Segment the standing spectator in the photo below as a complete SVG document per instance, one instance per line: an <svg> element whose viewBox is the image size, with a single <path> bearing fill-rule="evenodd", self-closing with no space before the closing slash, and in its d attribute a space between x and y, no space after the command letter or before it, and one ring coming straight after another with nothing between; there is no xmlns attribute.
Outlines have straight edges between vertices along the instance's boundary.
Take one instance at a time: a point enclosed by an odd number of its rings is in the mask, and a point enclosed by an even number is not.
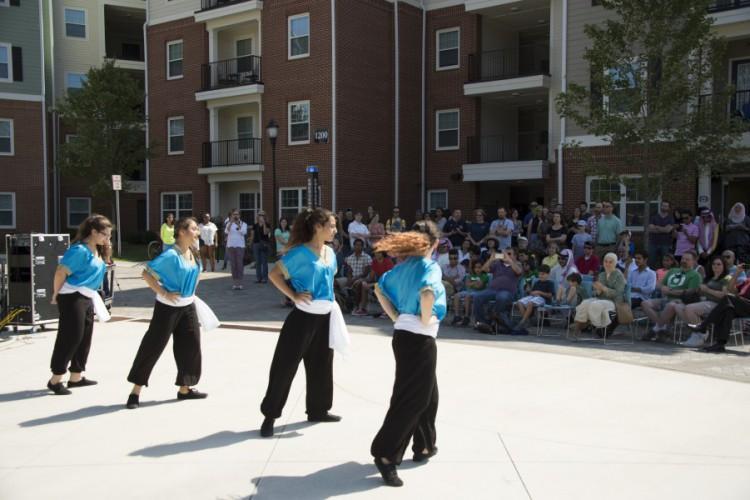
<svg viewBox="0 0 750 500"><path fill-rule="evenodd" d="M579 203L579 210L580 208L581 215L580 219L585 221L589 220L587 219L592 216L592 214L587 203L583 201Z"/></svg>
<svg viewBox="0 0 750 500"><path fill-rule="evenodd" d="M372 261L371 257L363 251L364 247L364 241L360 239L354 239L353 253L345 259L347 266L347 277L342 279L345 281L339 280L339 284L344 288L351 288L355 298L361 298L362 289L362 282L366 280L370 272ZM355 303L355 308L351 315L360 316L366 316L368 313L360 307L356 307ZM357 304L362 304L359 300Z"/></svg>
<svg viewBox="0 0 750 500"><path fill-rule="evenodd" d="M536 214L536 210L539 204L535 201L532 201L529 205L529 211L525 215L523 219L523 227L527 228Z"/></svg>
<svg viewBox="0 0 750 500"><path fill-rule="evenodd" d="M271 227L266 221L264 214L259 213L257 217L257 222L252 226L249 239L252 243L253 258L255 262L256 276L256 283L264 284L268 282L268 260L270 247Z"/></svg>
<svg viewBox="0 0 750 500"><path fill-rule="evenodd" d="M462 243L468 235L467 225L462 216L462 211L459 209L455 209L444 225L443 231L443 235L448 237L453 247L460 247Z"/></svg>
<svg viewBox="0 0 750 500"><path fill-rule="evenodd" d="M683 210L681 213L681 223L678 223L673 233L676 241L675 248L675 255L679 261L681 259L683 254L688 251L695 251L700 232L698 226L693 223L693 217L689 210Z"/></svg>
<svg viewBox="0 0 750 500"><path fill-rule="evenodd" d="M699 256L699 264L706 266L711 257L717 250L719 238L719 228L717 223L711 210L706 208L700 211L700 216L698 224L699 233L697 245L697 252Z"/></svg>
<svg viewBox="0 0 750 500"><path fill-rule="evenodd" d="M209 213L205 213L202 218L202 222L199 226L200 236L200 253L203 270L207 271L209 262L210 264L211 273L215 271L215 266L216 262L215 253L218 241L218 227L211 221Z"/></svg>
<svg viewBox="0 0 750 500"><path fill-rule="evenodd" d="M343 251L347 256L351 251L352 247L352 243L351 238L349 234L349 227L352 222L354 222L354 216L351 208L347 208L342 223L343 232L342 236L343 244Z"/></svg>
<svg viewBox="0 0 750 500"><path fill-rule="evenodd" d="M399 207L394 207L392 213L392 217L386 221L385 230L387 234L398 233L403 232L409 230L406 226L406 221L400 215L400 211Z"/></svg>
<svg viewBox="0 0 750 500"><path fill-rule="evenodd" d="M285 253L286 247L289 241L290 235L290 231L288 225L288 220L286 217L282 217L279 219L278 226L274 232L275 245L276 249L276 255L281 256Z"/></svg>
<svg viewBox="0 0 750 500"><path fill-rule="evenodd" d="M362 222L363 217L361 212L356 212L353 221L349 224L348 229L350 240L352 245L354 245L355 240L361 240L366 247L366 245L370 235L368 227Z"/></svg>
<svg viewBox="0 0 750 500"><path fill-rule="evenodd" d="M631 288L631 307L635 309L640 306L643 301L650 300L656 288L657 279L656 272L648 267L648 255L644 252L635 252L635 263L637 267L630 272L627 277L627 282Z"/></svg>
<svg viewBox="0 0 750 500"><path fill-rule="evenodd" d="M437 226L440 232L442 233L444 227L447 221L447 220L444 215L444 211L442 207L437 207L435 210L435 223Z"/></svg>
<svg viewBox="0 0 750 500"><path fill-rule="evenodd" d="M369 298L370 290L373 290L375 285L383 274L394 267L393 261L383 252L375 252L374 257L371 262L368 276L360 282L360 286L355 291L355 303L359 303L359 311L368 312Z"/></svg>
<svg viewBox="0 0 750 500"><path fill-rule="evenodd" d="M385 230L384 225L380 222L379 217L379 213L375 211L368 226L369 233L370 231L369 242L370 246L372 246L377 242L381 240L385 235Z"/></svg>
<svg viewBox="0 0 750 500"><path fill-rule="evenodd" d="M578 223L582 217L582 213L579 207L576 207L572 217L566 225L567 235L567 244L571 245L572 240L573 236L577 233L578 227Z"/></svg>
<svg viewBox="0 0 750 500"><path fill-rule="evenodd" d="M458 249L451 249L449 252L449 261L447 265L441 266L442 274L442 281L446 291L446 296L450 299L454 294L462 289L464 284L464 280L466 273L465 267L459 263Z"/></svg>
<svg viewBox="0 0 750 500"><path fill-rule="evenodd" d="M527 226L527 237L531 251L536 252L542 251L545 247L540 235L540 227L544 224L543 208L537 205L534 209L533 217Z"/></svg>
<svg viewBox="0 0 750 500"><path fill-rule="evenodd" d="M334 278L339 278L344 277L346 265L345 264L345 256L343 252L343 246L341 240L334 238L332 241L332 248L337 261L337 268L335 273ZM339 284L336 281L335 284Z"/></svg>
<svg viewBox="0 0 750 500"><path fill-rule="evenodd" d="M512 246L512 238L515 227L514 222L506 217L507 213L505 207L500 207L497 211L498 218L493 221L490 226L489 233L490 235L498 240L499 244L499 249L504 249Z"/></svg>
<svg viewBox="0 0 750 500"><path fill-rule="evenodd" d="M556 243L558 247L564 247L567 240L567 231L562 222L562 217L560 212L554 212L552 215L552 223L547 227L544 235L546 244Z"/></svg>
<svg viewBox="0 0 750 500"><path fill-rule="evenodd" d="M226 231L232 218L232 210L230 210L227 215L223 223L223 229L222 233L224 240L223 244L224 248L223 265L222 270L226 270L228 263L228 240Z"/></svg>
<svg viewBox="0 0 750 500"><path fill-rule="evenodd" d="M453 325L469 326L470 322L473 296L485 289L489 281L489 274L482 271L482 263L478 261L471 262L472 269L471 273L465 277L464 289L454 295L453 300L454 317L451 323ZM463 317L460 311L460 302L462 298L464 300L463 309Z"/></svg>
<svg viewBox="0 0 750 500"><path fill-rule="evenodd" d="M511 246L516 247L518 244L518 239L523 233L523 223L521 219L519 219L519 213L517 209L512 209L510 218L513 225L512 238L511 242Z"/></svg>
<svg viewBox="0 0 750 500"><path fill-rule="evenodd" d="M499 247L498 240L493 237L488 237L486 241L486 248L482 249L479 257L479 260L483 263L490 259L493 259L497 253L501 251Z"/></svg>
<svg viewBox="0 0 750 500"><path fill-rule="evenodd" d="M724 249L733 251L738 261L744 263L750 261L750 217L747 216L745 206L741 203L735 203L731 210L725 223Z"/></svg>
<svg viewBox="0 0 750 500"><path fill-rule="evenodd" d="M248 228L246 223L241 221L239 212L234 208L231 213L231 218L225 229L225 233L227 237L226 251L230 261L233 281L232 290L243 290L244 262L244 257Z"/></svg>
<svg viewBox="0 0 750 500"><path fill-rule="evenodd" d="M592 241L591 235L586 232L586 221L582 219L577 221L574 232L574 234L571 239L571 247L576 261L584 255L584 245L588 242Z"/></svg>
<svg viewBox="0 0 750 500"><path fill-rule="evenodd" d="M490 228L490 223L485 221L485 214L483 210L479 209L475 211L475 221L469 225L469 237L473 245L479 247L483 246L485 240L489 234Z"/></svg>
<svg viewBox="0 0 750 500"><path fill-rule="evenodd" d="M373 218L377 212L375 210L373 206L368 206L366 212L366 213L363 219L364 224L369 226L372 221Z"/></svg>
<svg viewBox="0 0 750 500"><path fill-rule="evenodd" d="M521 264L516 259L514 248L510 248L499 253L495 259L487 261L482 268L482 272L490 272L492 276L489 288L475 295L473 310L476 322L474 328L483 333L493 333L484 309L486 304L491 300L495 300L494 311L500 328L509 331L512 327L509 315L518 286L518 281L523 271Z"/></svg>
<svg viewBox="0 0 750 500"><path fill-rule="evenodd" d="M597 246L597 253L601 256L607 253L612 253L616 252L616 247L618 236L623 230L623 225L621 221L613 212L614 207L611 201L602 203L603 214L597 223L597 235L595 239Z"/></svg>
<svg viewBox="0 0 750 500"><path fill-rule="evenodd" d="M659 212L651 216L648 227L648 252L650 260L649 265L653 268L657 268L665 255L672 252L672 232L676 223L671 212L671 206L669 201L661 201Z"/></svg>
<svg viewBox="0 0 750 500"><path fill-rule="evenodd" d="M593 208L593 212L587 220L587 230L592 237L592 239L596 246L598 231L598 223L601 218L603 207L603 203L595 203Z"/></svg>
<svg viewBox="0 0 750 500"><path fill-rule="evenodd" d="M175 219L174 214L168 213L165 218L164 222L161 226L160 231L160 238L162 242L162 252L163 252L174 246L175 242L174 229L174 223Z"/></svg>
<svg viewBox="0 0 750 500"><path fill-rule="evenodd" d="M598 257L594 252L594 246L593 242L589 241L584 244L584 254L576 260L576 266L581 274L584 276L589 276L594 277L599 273L600 265L600 261Z"/></svg>

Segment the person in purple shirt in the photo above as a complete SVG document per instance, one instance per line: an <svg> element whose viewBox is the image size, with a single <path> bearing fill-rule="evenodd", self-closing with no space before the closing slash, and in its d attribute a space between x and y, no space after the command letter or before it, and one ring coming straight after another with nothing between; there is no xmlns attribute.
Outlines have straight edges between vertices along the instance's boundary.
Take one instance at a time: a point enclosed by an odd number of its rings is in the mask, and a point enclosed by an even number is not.
<svg viewBox="0 0 750 500"><path fill-rule="evenodd" d="M517 261L515 251L510 248L497 253L495 258L487 261L482 268L482 272L491 272L492 278L488 288L478 293L474 297L473 313L476 320L475 328L482 333L492 333L492 328L485 312L485 305L491 300L495 300L494 310L501 329L509 332L512 326L509 315L518 287L518 281L523 271L521 264Z"/></svg>
<svg viewBox="0 0 750 500"><path fill-rule="evenodd" d="M699 237L699 227L693 223L693 218L691 212L688 210L681 210L681 223L678 223L673 232L676 241L675 246L675 255L679 261L684 253L690 250L695 251L697 242Z"/></svg>

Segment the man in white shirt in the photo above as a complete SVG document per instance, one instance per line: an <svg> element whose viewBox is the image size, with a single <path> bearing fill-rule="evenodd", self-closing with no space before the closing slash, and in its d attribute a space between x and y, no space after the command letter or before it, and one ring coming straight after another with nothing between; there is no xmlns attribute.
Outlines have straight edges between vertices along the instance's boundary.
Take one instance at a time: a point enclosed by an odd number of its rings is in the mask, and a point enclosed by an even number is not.
<svg viewBox="0 0 750 500"><path fill-rule="evenodd" d="M355 220L349 224L348 231L350 238L351 243L353 248L354 241L358 239L362 241L366 248L370 233L368 228L362 221L363 216L362 216L361 212L356 212L355 216Z"/></svg>
<svg viewBox="0 0 750 500"><path fill-rule="evenodd" d="M205 213L199 226L200 234L200 253L204 272L208 270L207 260L210 264L211 272L215 272L215 262L216 264L215 253L216 247L218 243L218 229L215 224L211 221L209 213Z"/></svg>
<svg viewBox="0 0 750 500"><path fill-rule="evenodd" d="M247 224L241 221L239 213L236 209L232 209L232 216L225 229L225 233L227 237L226 251L232 268L233 290L243 290L244 262L244 257L246 242L246 237L248 229Z"/></svg>
<svg viewBox="0 0 750 500"><path fill-rule="evenodd" d="M496 237L499 242L498 250L503 250L512 247L512 235L514 228L514 223L506 217L507 213L505 207L500 207L497 211L498 218L491 223L490 230L490 235Z"/></svg>

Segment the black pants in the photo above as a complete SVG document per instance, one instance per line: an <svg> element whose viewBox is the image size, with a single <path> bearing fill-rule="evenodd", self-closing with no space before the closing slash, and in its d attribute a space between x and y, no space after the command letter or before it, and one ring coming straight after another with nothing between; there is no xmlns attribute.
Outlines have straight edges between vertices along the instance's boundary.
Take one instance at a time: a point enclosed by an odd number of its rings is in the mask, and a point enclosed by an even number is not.
<svg viewBox="0 0 750 500"><path fill-rule="evenodd" d="M727 343L733 320L742 317L750 317L750 300L734 295L727 295L719 301L715 308L711 310L709 314L704 320L704 325L714 325L714 335L716 343L723 345Z"/></svg>
<svg viewBox="0 0 750 500"><path fill-rule="evenodd" d="M147 386L150 375L157 361L168 343L170 335L174 334L173 341L173 351L178 370L175 385L182 386L192 386L197 384L201 375L202 357L200 343L200 328L194 304L181 307L168 306L156 300L152 318L148 329L143 338L129 374L127 380L135 385Z"/></svg>
<svg viewBox="0 0 750 500"><path fill-rule="evenodd" d="M434 450L436 439L435 421L438 404L438 389L435 371L437 356L435 338L402 330L395 330L392 343L396 364L396 373L390 406L382 426L371 444L371 453L375 458L382 457L396 464L400 464L405 451L413 435L413 452L421 452L425 449Z"/></svg>
<svg viewBox="0 0 750 500"><path fill-rule="evenodd" d="M329 347L329 314L323 315L310 314L295 308L286 319L280 333L271 365L267 390L261 405L261 411L265 417L276 419L280 417L287 398L300 361L304 361L306 376L306 410L308 415L315 416L325 415L332 407L333 395L333 373L332 369L333 351Z"/></svg>
<svg viewBox="0 0 750 500"><path fill-rule="evenodd" d="M59 315L59 326L51 360L51 372L56 375L64 375L70 364L70 372L79 373L84 371L89 353L92 339L94 319L94 312L92 300L77 292L72 294L61 294L57 296Z"/></svg>

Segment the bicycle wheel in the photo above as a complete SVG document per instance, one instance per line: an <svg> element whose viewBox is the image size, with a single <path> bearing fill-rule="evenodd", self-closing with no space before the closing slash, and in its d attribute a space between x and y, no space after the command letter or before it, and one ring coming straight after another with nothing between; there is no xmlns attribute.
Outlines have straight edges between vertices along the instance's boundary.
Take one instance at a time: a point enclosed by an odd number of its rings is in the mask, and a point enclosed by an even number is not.
<svg viewBox="0 0 750 500"><path fill-rule="evenodd" d="M148 244L147 252L149 260L153 260L155 258L161 253L162 249L162 243L159 241L153 241Z"/></svg>

